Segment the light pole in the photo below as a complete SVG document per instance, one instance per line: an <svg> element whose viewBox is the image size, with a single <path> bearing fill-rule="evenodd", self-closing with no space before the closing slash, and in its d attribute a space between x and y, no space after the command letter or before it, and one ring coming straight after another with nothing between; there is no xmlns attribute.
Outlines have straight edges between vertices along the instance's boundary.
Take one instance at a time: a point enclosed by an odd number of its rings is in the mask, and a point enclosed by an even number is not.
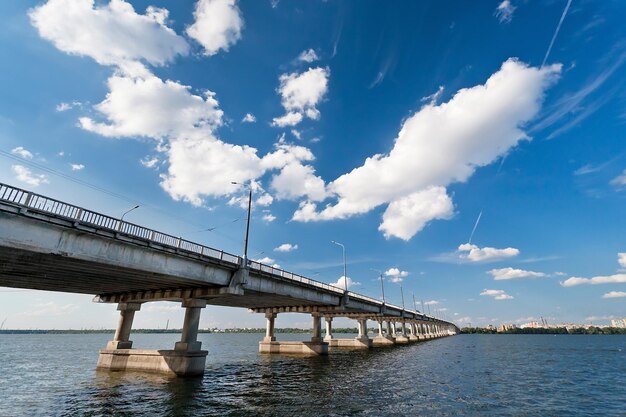
<svg viewBox="0 0 626 417"><path fill-rule="evenodd" d="M346 261L346 256L345 247L343 244L333 240L332 239L331 243L341 246L343 255L344 268L344 272L343 276L344 276L345 291L347 294L348 290L347 274L346 270L347 268Z"/></svg>
<svg viewBox="0 0 626 417"><path fill-rule="evenodd" d="M402 306L404 312L405 309L405 305L403 291L403 287L401 283L400 282L401 297L402 301Z"/></svg>
<svg viewBox="0 0 626 417"><path fill-rule="evenodd" d="M247 265L247 259L248 241L249 233L250 219L251 209L252 191L252 187L250 183L246 186L248 186L249 190L247 214L246 227L245 237L244 244L244 252L243 256L244 260L244 265ZM245 186L246 184L239 183L234 181L230 182L235 185L241 185Z"/></svg>
<svg viewBox="0 0 626 417"><path fill-rule="evenodd" d="M122 229L121 228L124 218L127 214L140 207L140 205L135 205L135 206L124 212L121 217L118 226L118 231Z"/></svg>
<svg viewBox="0 0 626 417"><path fill-rule="evenodd" d="M414 308L416 312L419 312L417 308L417 306L415 296L413 291L412 293L413 300L414 306Z"/></svg>
<svg viewBox="0 0 626 417"><path fill-rule="evenodd" d="M379 270L371 268L370 268L371 270L379 273L380 274L381 290L382 294L382 298L383 306L385 303L385 296L384 289L383 276L383 272Z"/></svg>

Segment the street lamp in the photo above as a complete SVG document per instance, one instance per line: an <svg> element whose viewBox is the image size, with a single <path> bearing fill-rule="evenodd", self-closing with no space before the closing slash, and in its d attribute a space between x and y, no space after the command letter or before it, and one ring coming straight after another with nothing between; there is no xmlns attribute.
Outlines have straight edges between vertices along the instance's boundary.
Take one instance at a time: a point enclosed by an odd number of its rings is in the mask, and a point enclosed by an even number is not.
<svg viewBox="0 0 626 417"><path fill-rule="evenodd" d="M384 288L383 273L381 270L373 269L375 268L370 268L371 270L379 273L380 275L381 290L382 294L382 298L383 306L385 303L385 297Z"/></svg>
<svg viewBox="0 0 626 417"><path fill-rule="evenodd" d="M246 228L244 244L244 252L243 256L244 260L244 265L248 264L247 263L248 238L249 234L250 217L251 211L252 189L251 183L248 183L247 185L249 189L247 216L246 224ZM239 183L234 181L230 183L236 185L241 185L246 186L246 184Z"/></svg>
<svg viewBox="0 0 626 417"><path fill-rule="evenodd" d="M124 218L127 214L140 207L140 205L135 205L135 206L124 212L121 217L118 226L118 231L122 229L121 228Z"/></svg>
<svg viewBox="0 0 626 417"><path fill-rule="evenodd" d="M346 264L346 258L345 247L343 244L333 240L330 242L332 243L342 247L343 258L344 266L344 273L343 275L344 277L345 291L347 294L348 290L347 274L346 269L347 269Z"/></svg>
<svg viewBox="0 0 626 417"><path fill-rule="evenodd" d="M414 308L416 312L419 312L419 309L418 311L417 306L415 298L414 292L412 292L413 301L414 305Z"/></svg>
<svg viewBox="0 0 626 417"><path fill-rule="evenodd" d="M402 283L400 283L401 296L402 302L402 306L404 312L405 309L405 305L403 292L403 288Z"/></svg>

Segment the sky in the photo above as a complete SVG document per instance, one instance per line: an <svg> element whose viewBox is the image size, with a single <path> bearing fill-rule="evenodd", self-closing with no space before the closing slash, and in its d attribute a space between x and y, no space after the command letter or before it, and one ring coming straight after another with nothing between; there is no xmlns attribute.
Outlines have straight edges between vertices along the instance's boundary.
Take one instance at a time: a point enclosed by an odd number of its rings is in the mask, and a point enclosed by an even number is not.
<svg viewBox="0 0 626 417"><path fill-rule="evenodd" d="M380 299L380 276L382 272L387 302L401 305L401 287L406 303L463 326L527 322L544 318L550 323L570 322L607 324L611 318L626 317L626 64L626 3L619 1L558 0L538 2L514 0L476 2L272 1L199 0L195 2L52 0L0 3L0 181L117 217L138 204L124 219L236 254L242 254L247 198L247 183L253 190L249 257L322 281L343 285L342 249L331 240L345 244L349 289ZM114 328L117 306L91 303L92 296L0 288L0 323L5 328ZM184 311L178 303L147 303L135 317L135 327L181 326ZM241 309L210 307L202 314L201 327L264 326L264 317ZM310 317L286 313L275 325L310 327ZM346 319L336 325L355 325Z"/></svg>

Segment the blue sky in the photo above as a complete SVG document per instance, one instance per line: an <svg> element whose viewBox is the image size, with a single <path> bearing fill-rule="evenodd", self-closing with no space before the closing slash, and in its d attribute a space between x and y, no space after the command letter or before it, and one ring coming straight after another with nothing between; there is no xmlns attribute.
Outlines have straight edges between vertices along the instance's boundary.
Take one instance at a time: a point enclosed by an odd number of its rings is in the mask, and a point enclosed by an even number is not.
<svg viewBox="0 0 626 417"><path fill-rule="evenodd" d="M550 322L606 322L609 318L626 316L626 215L626 97L624 87L626 52L625 5L618 1L548 1L438 2L256 1L202 0L197 2L52 0L1 3L0 47L0 181L117 216L137 204L142 205L126 219L234 253L242 253L245 211L241 207L244 192L230 181L253 181L255 201L251 225L250 256L325 282L336 282L342 275L341 249L330 242L339 241L347 247L348 275L353 290L379 298L376 268L386 272L387 301L400 304L400 281L409 304L412 293L440 315L464 325L530 321L544 316ZM90 297L2 288L0 292L0 318L8 328L109 328L115 325L115 306L91 304ZM263 326L263 318L240 310L211 307L203 315L202 326ZM145 307L135 320L138 327L162 327L167 319L182 323L182 308L164 303ZM279 320L277 325L310 325L307 317L294 315Z"/></svg>

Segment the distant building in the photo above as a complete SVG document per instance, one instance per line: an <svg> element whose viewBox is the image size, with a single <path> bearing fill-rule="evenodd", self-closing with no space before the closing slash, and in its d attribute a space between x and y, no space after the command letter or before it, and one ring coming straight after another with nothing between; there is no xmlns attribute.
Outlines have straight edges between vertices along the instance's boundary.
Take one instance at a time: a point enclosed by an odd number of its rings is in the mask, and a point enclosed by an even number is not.
<svg viewBox="0 0 626 417"><path fill-rule="evenodd" d="M527 323L520 326L522 329L527 328L540 328L543 326L538 323L539 322L533 321L528 323Z"/></svg>
<svg viewBox="0 0 626 417"><path fill-rule="evenodd" d="M622 319L615 319L611 320L611 327L624 328L626 328L626 318Z"/></svg>
<svg viewBox="0 0 626 417"><path fill-rule="evenodd" d="M497 332L499 333L503 333L509 330L517 328L517 325L513 324L502 324L497 328Z"/></svg>

